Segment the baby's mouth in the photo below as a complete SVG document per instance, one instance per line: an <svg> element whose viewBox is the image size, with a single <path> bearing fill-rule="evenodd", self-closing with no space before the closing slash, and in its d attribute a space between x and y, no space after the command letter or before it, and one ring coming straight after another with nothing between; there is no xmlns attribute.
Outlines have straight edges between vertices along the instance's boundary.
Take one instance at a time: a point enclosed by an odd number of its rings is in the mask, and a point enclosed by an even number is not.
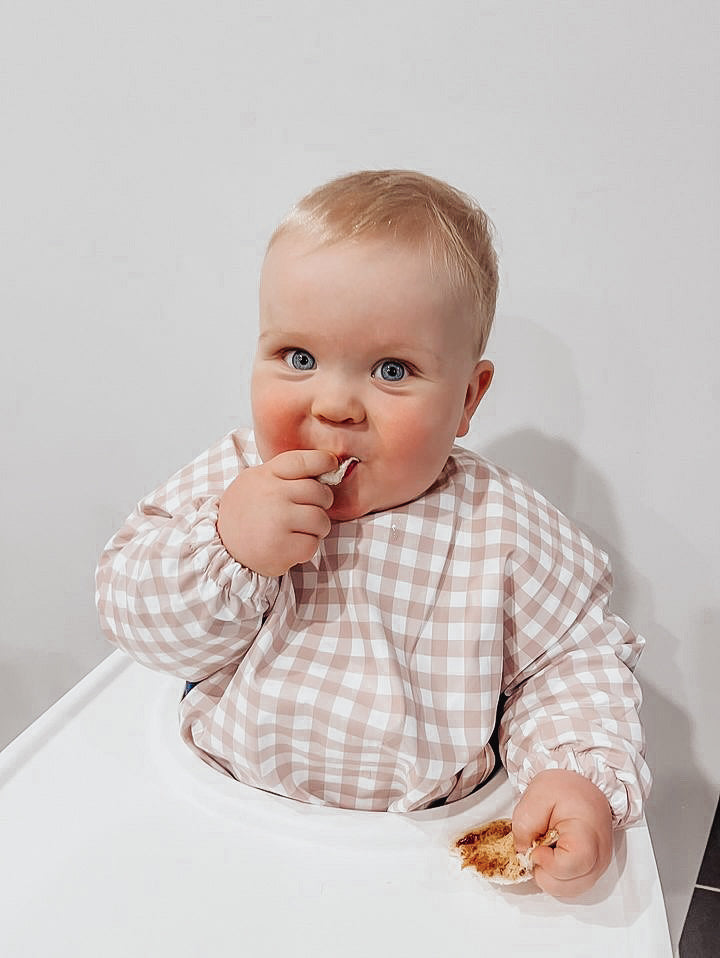
<svg viewBox="0 0 720 958"><path fill-rule="evenodd" d="M321 483L334 486L340 484L345 477L351 472L360 461L357 457L349 457L341 461L337 469L327 472L317 476L317 480Z"/></svg>

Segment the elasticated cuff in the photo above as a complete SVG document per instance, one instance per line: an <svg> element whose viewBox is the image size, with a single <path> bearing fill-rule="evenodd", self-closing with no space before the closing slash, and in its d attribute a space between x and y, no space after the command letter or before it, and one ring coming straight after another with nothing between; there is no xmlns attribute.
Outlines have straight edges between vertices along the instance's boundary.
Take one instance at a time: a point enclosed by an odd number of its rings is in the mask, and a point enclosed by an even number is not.
<svg viewBox="0 0 720 958"><path fill-rule="evenodd" d="M188 515L187 526L183 533L186 540L183 549L189 562L189 571L194 577L199 600L214 608L214 617L230 620L238 616L250 604L261 616L271 607L277 597L279 586L279 578L264 576L249 569L235 560L225 547L217 530L219 497L211 497L201 503L193 503L192 515ZM227 616L218 613L216 606L219 598L227 608Z"/></svg>
<svg viewBox="0 0 720 958"><path fill-rule="evenodd" d="M640 820L643 814L643 793L649 793L650 781L640 782L634 769L610 767L602 753L591 750L581 752L564 747L555 749L539 748L524 759L514 778L517 789L523 793L537 773L549 769L569 770L580 774L592 782L606 796L612 811L613 825L625 826Z"/></svg>

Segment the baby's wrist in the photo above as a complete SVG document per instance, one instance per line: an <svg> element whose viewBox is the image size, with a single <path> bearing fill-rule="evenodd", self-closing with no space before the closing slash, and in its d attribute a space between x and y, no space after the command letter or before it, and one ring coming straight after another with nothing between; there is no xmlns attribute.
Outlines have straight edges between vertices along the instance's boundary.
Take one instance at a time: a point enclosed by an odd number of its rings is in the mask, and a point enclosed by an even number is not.
<svg viewBox="0 0 720 958"><path fill-rule="evenodd" d="M610 803L603 791L588 777L573 770L552 768L539 771L528 785L528 791L532 789L534 793L539 792L551 799L559 805L581 807L586 808L589 815L600 820L606 820L612 826L614 818Z"/></svg>

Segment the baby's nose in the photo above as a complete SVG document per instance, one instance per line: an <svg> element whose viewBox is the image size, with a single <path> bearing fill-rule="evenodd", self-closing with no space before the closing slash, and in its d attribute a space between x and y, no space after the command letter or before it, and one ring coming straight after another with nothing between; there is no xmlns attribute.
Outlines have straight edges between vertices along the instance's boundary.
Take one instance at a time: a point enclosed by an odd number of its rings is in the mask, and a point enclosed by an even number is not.
<svg viewBox="0 0 720 958"><path fill-rule="evenodd" d="M362 422L365 418L365 412L362 402L350 389L346 383L340 382L329 382L324 387L319 389L315 395L312 404L312 414L315 418L327 422L341 424L354 424Z"/></svg>

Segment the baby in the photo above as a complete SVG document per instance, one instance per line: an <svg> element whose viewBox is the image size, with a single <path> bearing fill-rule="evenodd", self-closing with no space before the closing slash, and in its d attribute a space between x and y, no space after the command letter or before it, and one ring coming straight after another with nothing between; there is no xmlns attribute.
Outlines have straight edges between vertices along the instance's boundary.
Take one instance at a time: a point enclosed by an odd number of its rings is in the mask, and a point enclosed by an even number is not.
<svg viewBox="0 0 720 958"><path fill-rule="evenodd" d="M102 627L110 639L146 666L171 672L189 683L180 705L181 735L208 764L246 784L301 801L356 809L403 812L464 798L488 778L495 764L493 733L509 777L522 795L512 816L516 846L524 852L536 836L554 827L560 840L533 852L537 883L555 897L574 897L592 886L611 860L612 828L640 819L650 784L638 711L641 695L632 673L644 641L608 610L611 581L607 558L574 525L520 479L458 445L493 378L493 364L483 356L496 305L497 267L487 217L470 198L434 178L404 170L350 174L313 191L295 207L270 240L260 282L260 330L251 386L253 430L236 429L141 502L102 554L97 573L97 600Z"/></svg>

